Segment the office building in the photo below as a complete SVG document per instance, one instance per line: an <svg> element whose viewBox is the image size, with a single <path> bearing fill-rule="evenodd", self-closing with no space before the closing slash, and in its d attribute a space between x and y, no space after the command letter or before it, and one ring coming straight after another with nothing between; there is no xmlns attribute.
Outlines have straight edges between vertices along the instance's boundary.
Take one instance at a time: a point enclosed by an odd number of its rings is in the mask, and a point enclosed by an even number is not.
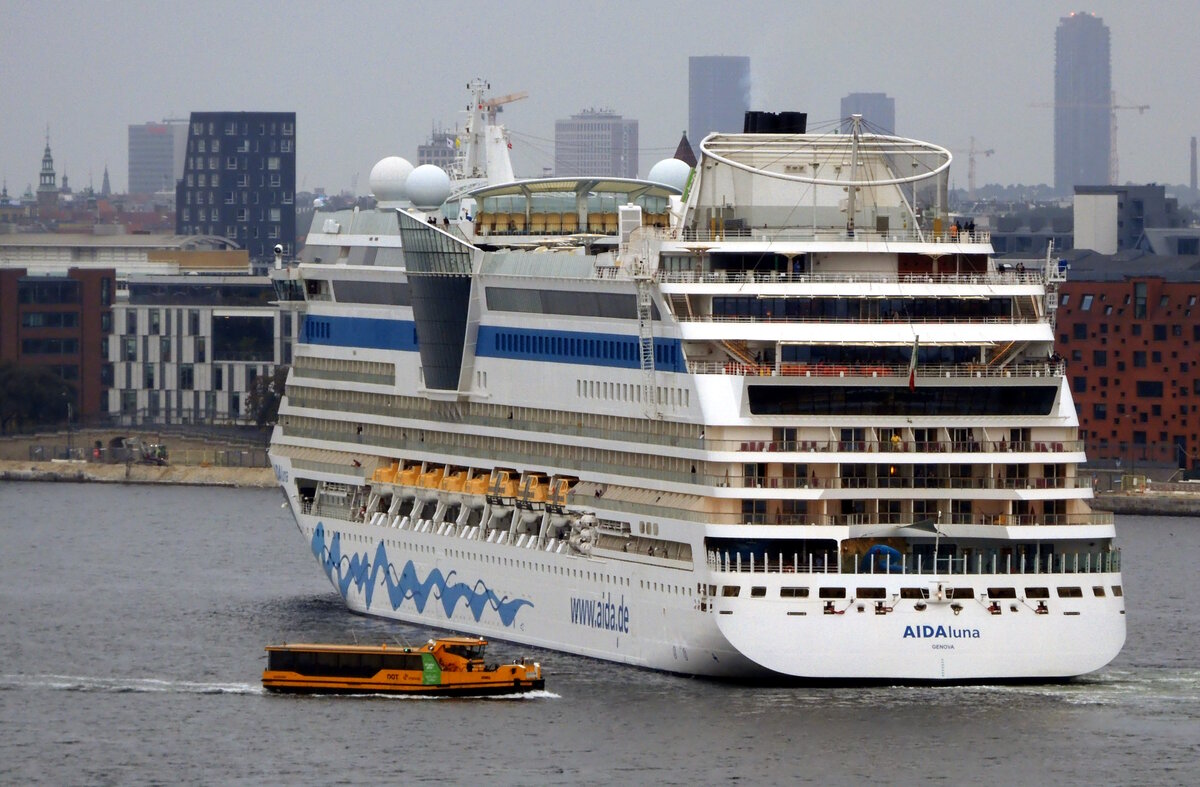
<svg viewBox="0 0 1200 787"><path fill-rule="evenodd" d="M187 147L188 121L181 119L168 119L161 122L150 122L128 126L128 183L127 192L131 194L148 194L167 191L174 192L177 180L182 176L184 159Z"/></svg>
<svg viewBox="0 0 1200 787"><path fill-rule="evenodd" d="M853 115L861 115L864 122L865 131L890 135L895 135L895 101L884 93L853 93L841 98L840 105L841 131L847 134L850 130L849 118Z"/></svg>
<svg viewBox="0 0 1200 787"><path fill-rule="evenodd" d="M138 276L129 280L127 298L113 306L114 333L108 337L107 355L112 361L114 382L106 406L112 422L124 424L246 423L254 419L245 406L256 377L273 374L277 364L290 364L300 316L295 311L281 310L273 304L276 294L269 279L261 276Z"/></svg>
<svg viewBox="0 0 1200 787"><path fill-rule="evenodd" d="M176 232L181 235L209 235L227 238L246 250L258 269L265 270L273 257L273 246L283 245L285 256L293 256L296 237L295 210L296 125L294 112L193 112L190 119L183 175L176 188Z"/></svg>
<svg viewBox="0 0 1200 787"><path fill-rule="evenodd" d="M1120 251L1138 248L1150 250L1147 230L1162 230L1180 228L1183 223L1176 199L1166 197L1164 185L1151 184L1134 186L1076 186L1073 206L1074 216L1074 248L1087 249L1104 254L1114 254ZM1171 251L1185 254L1192 249L1186 244Z"/></svg>
<svg viewBox="0 0 1200 787"><path fill-rule="evenodd" d="M1074 13L1061 19L1056 34L1054 153L1054 187L1059 194L1068 195L1079 185L1109 185L1112 161L1111 136L1112 93L1109 31L1100 18L1088 13Z"/></svg>
<svg viewBox="0 0 1200 787"><path fill-rule="evenodd" d="M432 130L428 141L418 146L417 161L417 166L428 164L440 167L448 174L452 173L460 148L457 130L446 130L440 127L436 127Z"/></svg>
<svg viewBox="0 0 1200 787"><path fill-rule="evenodd" d="M750 58L743 56L689 56L689 125L686 131L690 139L700 142L711 132L742 133L745 112L750 109Z"/></svg>
<svg viewBox="0 0 1200 787"><path fill-rule="evenodd" d="M555 175L559 177L591 176L637 178L639 164L638 121L624 118L608 109L588 109L568 119L557 120L555 124Z"/></svg>

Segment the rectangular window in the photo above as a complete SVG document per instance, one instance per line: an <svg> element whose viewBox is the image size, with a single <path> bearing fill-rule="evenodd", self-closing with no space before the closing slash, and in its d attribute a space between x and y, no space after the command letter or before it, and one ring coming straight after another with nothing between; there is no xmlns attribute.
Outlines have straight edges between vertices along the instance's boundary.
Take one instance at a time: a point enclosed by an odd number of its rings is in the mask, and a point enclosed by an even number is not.
<svg viewBox="0 0 1200 787"><path fill-rule="evenodd" d="M1133 364L1134 368L1145 368L1147 365L1147 357L1145 351L1134 351L1133 356Z"/></svg>
<svg viewBox="0 0 1200 787"><path fill-rule="evenodd" d="M1137 396L1141 398L1161 398L1163 395L1163 381L1139 380L1136 385Z"/></svg>
<svg viewBox="0 0 1200 787"><path fill-rule="evenodd" d="M1106 366L1106 351L1100 350L1095 350L1093 353L1093 367L1102 367Z"/></svg>
<svg viewBox="0 0 1200 787"><path fill-rule="evenodd" d="M1093 295L1089 294L1084 294L1082 298L1080 307L1081 311L1089 311L1093 302Z"/></svg>
<svg viewBox="0 0 1200 787"><path fill-rule="evenodd" d="M1095 403L1093 406L1093 419L1098 420L1106 420L1107 415L1106 410L1106 403Z"/></svg>
<svg viewBox="0 0 1200 787"><path fill-rule="evenodd" d="M190 364L180 364L179 369L179 388L182 390L193 390L194 386L194 381L193 366Z"/></svg>
<svg viewBox="0 0 1200 787"><path fill-rule="evenodd" d="M1083 323L1077 323L1073 325L1073 330L1072 337L1077 340L1083 340L1087 338L1087 326Z"/></svg>
<svg viewBox="0 0 1200 787"><path fill-rule="evenodd" d="M1165 341L1167 337L1167 326L1164 324L1155 324L1153 327L1153 339L1156 341Z"/></svg>
<svg viewBox="0 0 1200 787"><path fill-rule="evenodd" d="M198 363L206 363L206 343L204 337L197 337L195 341L195 361Z"/></svg>

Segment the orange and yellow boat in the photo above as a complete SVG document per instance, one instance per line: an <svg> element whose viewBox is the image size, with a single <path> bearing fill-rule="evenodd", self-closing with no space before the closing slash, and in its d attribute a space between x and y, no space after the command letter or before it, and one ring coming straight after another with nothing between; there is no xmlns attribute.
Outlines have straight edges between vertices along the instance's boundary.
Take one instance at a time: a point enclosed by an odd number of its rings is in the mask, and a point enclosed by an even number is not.
<svg viewBox="0 0 1200 787"><path fill-rule="evenodd" d="M500 665L485 665L484 652L488 643L482 638L456 636L432 639L420 647L379 645L291 644L267 646L267 665L262 678L263 687L271 692L325 694L406 694L428 696L483 696L521 693L545 688L540 664L523 661Z"/></svg>

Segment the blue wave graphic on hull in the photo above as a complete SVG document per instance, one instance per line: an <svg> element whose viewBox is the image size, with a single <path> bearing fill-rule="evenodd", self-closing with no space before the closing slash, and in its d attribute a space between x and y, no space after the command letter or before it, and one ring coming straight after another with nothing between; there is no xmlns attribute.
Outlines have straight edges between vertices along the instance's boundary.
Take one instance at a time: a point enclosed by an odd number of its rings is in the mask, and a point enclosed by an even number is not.
<svg viewBox="0 0 1200 787"><path fill-rule="evenodd" d="M395 611L410 597L422 614L429 600L440 601L446 617L450 618L460 602L464 602L477 623L488 608L496 612L504 626L511 626L520 608L534 605L526 599L500 598L480 579L472 586L460 581L453 581L456 571L444 576L439 569L433 569L424 581L420 580L412 560L407 561L398 575L388 558L385 546L381 541L377 546L374 561L369 560L366 553L341 554L340 534L335 533L326 545L326 533L323 523L318 523L311 542L312 553L344 600L352 585L364 595L367 607L371 606L376 586L386 586L388 600Z"/></svg>

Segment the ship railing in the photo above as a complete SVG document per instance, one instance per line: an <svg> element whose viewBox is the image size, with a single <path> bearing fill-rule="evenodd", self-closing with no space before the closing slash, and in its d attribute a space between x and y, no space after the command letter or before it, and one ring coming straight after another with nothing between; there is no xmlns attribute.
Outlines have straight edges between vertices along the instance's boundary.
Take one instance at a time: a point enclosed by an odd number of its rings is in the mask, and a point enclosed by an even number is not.
<svg viewBox="0 0 1200 787"><path fill-rule="evenodd" d="M676 314L676 320L685 323L720 323L743 324L776 323L851 324L891 324L898 323L911 324L1014 325L1037 324L1045 321L1042 317L1015 315L1007 316L913 316L895 317L882 315L862 317L839 317L788 315L764 315Z"/></svg>
<svg viewBox="0 0 1200 787"><path fill-rule="evenodd" d="M970 440L964 441L862 440L760 440L750 441L706 439L703 444L704 448L715 451L798 453L826 452L889 453L975 453L995 452L1010 453L1048 453L1081 452L1085 450L1085 442L1081 440L1049 441Z"/></svg>
<svg viewBox="0 0 1200 787"><path fill-rule="evenodd" d="M851 283L884 284L935 284L958 285L1042 285L1046 281L1042 270L1014 271L1010 270L969 273L832 272L822 273L807 272L718 270L696 268L692 270L658 270L653 276L659 284L775 284L779 283L796 284Z"/></svg>
<svg viewBox="0 0 1200 787"><path fill-rule="evenodd" d="M819 514L777 512L756 514L736 513L705 513L700 516L704 522L714 524L850 526L882 526L928 528L930 518L912 514ZM989 526L1078 526L1111 525L1115 522L1113 512L1089 511L1084 513L1027 515L974 513L952 515L948 523L955 525Z"/></svg>
<svg viewBox="0 0 1200 787"><path fill-rule="evenodd" d="M680 435L656 435L638 431L582 426L574 422L557 422L548 419L521 421L521 431L577 437L605 439L636 445L653 445L713 452L759 453L763 452L786 453L878 452L893 451L924 453L1000 452L1017 453L1046 453L1083 452L1085 443L1081 440L1048 440L1026 441L986 440L953 441L873 440L763 440L721 439ZM328 398L293 389L288 395L288 406L395 418L428 419L428 410L407 407L402 404L378 404ZM470 426L511 430L515 422L502 415L491 416L462 414L455 422ZM350 443L346 433L287 425L284 430L289 434ZM415 432L411 441L388 441L386 445L397 448L415 447ZM717 485L725 480L723 476L699 479ZM692 477L674 474L663 478L692 481Z"/></svg>
<svg viewBox="0 0 1200 787"><path fill-rule="evenodd" d="M1090 477L1069 476L1059 477L999 478L974 476L966 477L956 477L943 475L919 477L904 474L905 466L895 466L896 475L885 474L869 477L845 475L833 477L823 476L743 476L730 485L735 488L805 489L937 489L1058 490L1091 488L1093 483ZM881 464L881 472L885 473L890 470Z"/></svg>
<svg viewBox="0 0 1200 787"><path fill-rule="evenodd" d="M321 369L293 366L292 371L293 379L301 380L305 378L344 382L353 382L377 385L394 386L396 381L394 374L375 374L371 373L329 369Z"/></svg>
<svg viewBox="0 0 1200 787"><path fill-rule="evenodd" d="M1046 553L1013 553L1013 547L972 550L972 554L934 556L910 551L890 556L845 554L839 559L831 553L747 553L712 550L707 551L707 566L712 571L730 573L798 574L905 575L998 575L1090 574L1113 573L1120 571L1120 549Z"/></svg>
<svg viewBox="0 0 1200 787"><path fill-rule="evenodd" d="M687 361L687 371L692 374L709 374L760 377L797 377L823 379L840 378L887 378L907 380L909 372L908 365L866 364L808 364L802 363L748 364L732 361ZM983 364L941 364L919 365L915 370L915 381L938 379L993 379L1014 378L1027 379L1061 377L1065 374L1065 363L1060 361L1017 363L1004 366L991 366Z"/></svg>
<svg viewBox="0 0 1200 787"><path fill-rule="evenodd" d="M719 229L697 228L642 228L662 239L690 242L754 241L775 243L792 241L863 243L896 242L930 244L991 244L990 232L977 230L973 232L923 232L913 228L900 228L887 231L856 229L851 233L844 228L791 226L785 227L771 227L767 226Z"/></svg>

